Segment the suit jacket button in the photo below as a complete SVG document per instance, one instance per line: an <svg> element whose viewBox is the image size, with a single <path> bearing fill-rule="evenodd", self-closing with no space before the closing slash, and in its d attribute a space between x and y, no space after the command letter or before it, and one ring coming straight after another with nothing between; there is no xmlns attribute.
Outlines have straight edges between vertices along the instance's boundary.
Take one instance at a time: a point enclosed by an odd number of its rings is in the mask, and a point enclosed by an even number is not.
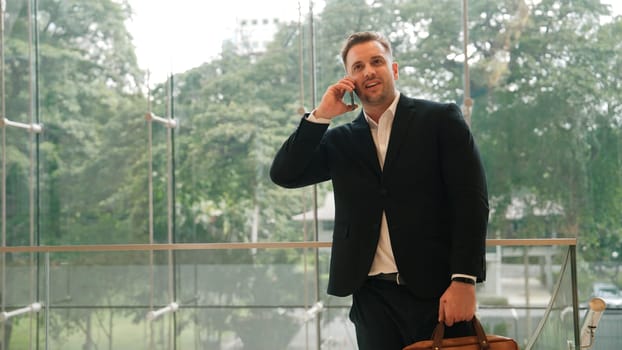
<svg viewBox="0 0 622 350"><path fill-rule="evenodd" d="M388 192L387 189L383 188L381 188L379 192L381 196L387 196Z"/></svg>

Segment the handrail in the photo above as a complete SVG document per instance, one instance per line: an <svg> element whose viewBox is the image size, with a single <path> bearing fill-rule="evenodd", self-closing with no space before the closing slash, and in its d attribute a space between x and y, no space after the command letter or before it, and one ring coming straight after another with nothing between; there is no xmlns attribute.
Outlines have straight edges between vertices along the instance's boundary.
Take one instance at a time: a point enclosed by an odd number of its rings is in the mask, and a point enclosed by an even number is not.
<svg viewBox="0 0 622 350"><path fill-rule="evenodd" d="M577 238L546 238L544 239L486 239L486 246L577 246Z"/></svg>
<svg viewBox="0 0 622 350"><path fill-rule="evenodd" d="M189 250L262 249L290 249L313 248L330 248L333 242L325 241L297 241L295 242L244 242L222 243L194 243L128 244L78 245L22 246L8 246L0 247L0 253L16 253L31 252L35 253L56 252L75 252L146 251ZM552 239L490 239L486 240L486 246L577 246L577 238L554 238Z"/></svg>

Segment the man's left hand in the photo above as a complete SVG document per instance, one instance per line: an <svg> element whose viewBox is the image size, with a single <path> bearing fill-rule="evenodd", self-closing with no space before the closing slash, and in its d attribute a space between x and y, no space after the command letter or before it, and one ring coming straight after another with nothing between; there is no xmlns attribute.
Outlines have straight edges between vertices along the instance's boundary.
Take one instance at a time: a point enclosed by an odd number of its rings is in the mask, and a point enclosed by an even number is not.
<svg viewBox="0 0 622 350"><path fill-rule="evenodd" d="M439 312L439 322L443 322L449 327L453 325L454 323L464 321L471 321L474 316L476 308L476 299L475 286L470 284L454 281L453 281L441 297L440 299Z"/></svg>

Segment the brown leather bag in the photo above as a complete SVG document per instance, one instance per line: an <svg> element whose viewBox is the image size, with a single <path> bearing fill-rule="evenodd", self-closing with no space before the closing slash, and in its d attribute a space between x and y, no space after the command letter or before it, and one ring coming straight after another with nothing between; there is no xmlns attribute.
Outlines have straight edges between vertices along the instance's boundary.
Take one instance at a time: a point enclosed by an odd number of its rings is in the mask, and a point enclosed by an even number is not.
<svg viewBox="0 0 622 350"><path fill-rule="evenodd" d="M443 339L444 335L444 323L439 322L434 331L430 340L419 341L403 348L403 350L519 350L518 344L511 338L495 335L486 335L485 332L478 319L474 317L471 321L476 334L475 336L471 336Z"/></svg>

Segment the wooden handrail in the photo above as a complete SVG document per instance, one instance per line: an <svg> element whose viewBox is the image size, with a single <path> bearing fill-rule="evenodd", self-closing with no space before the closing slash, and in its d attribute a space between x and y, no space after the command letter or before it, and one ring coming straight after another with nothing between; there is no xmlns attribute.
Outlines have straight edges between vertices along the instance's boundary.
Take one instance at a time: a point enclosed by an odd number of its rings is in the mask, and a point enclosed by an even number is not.
<svg viewBox="0 0 622 350"><path fill-rule="evenodd" d="M0 247L0 253L34 253L57 252L108 252L113 251L117 252L128 251L154 251L177 250L181 251L196 250L223 250L228 249L232 250L243 249L292 249L315 248L331 248L332 242L301 241L299 242L258 242L254 243L250 242L226 243L184 243L162 244L118 244L88 245L61 245L39 246L10 246ZM561 238L559 239L489 239L485 242L487 246L576 246L577 242L577 238Z"/></svg>
<svg viewBox="0 0 622 350"><path fill-rule="evenodd" d="M489 239L485 242L487 246L577 246L577 238L551 238L549 239Z"/></svg>

